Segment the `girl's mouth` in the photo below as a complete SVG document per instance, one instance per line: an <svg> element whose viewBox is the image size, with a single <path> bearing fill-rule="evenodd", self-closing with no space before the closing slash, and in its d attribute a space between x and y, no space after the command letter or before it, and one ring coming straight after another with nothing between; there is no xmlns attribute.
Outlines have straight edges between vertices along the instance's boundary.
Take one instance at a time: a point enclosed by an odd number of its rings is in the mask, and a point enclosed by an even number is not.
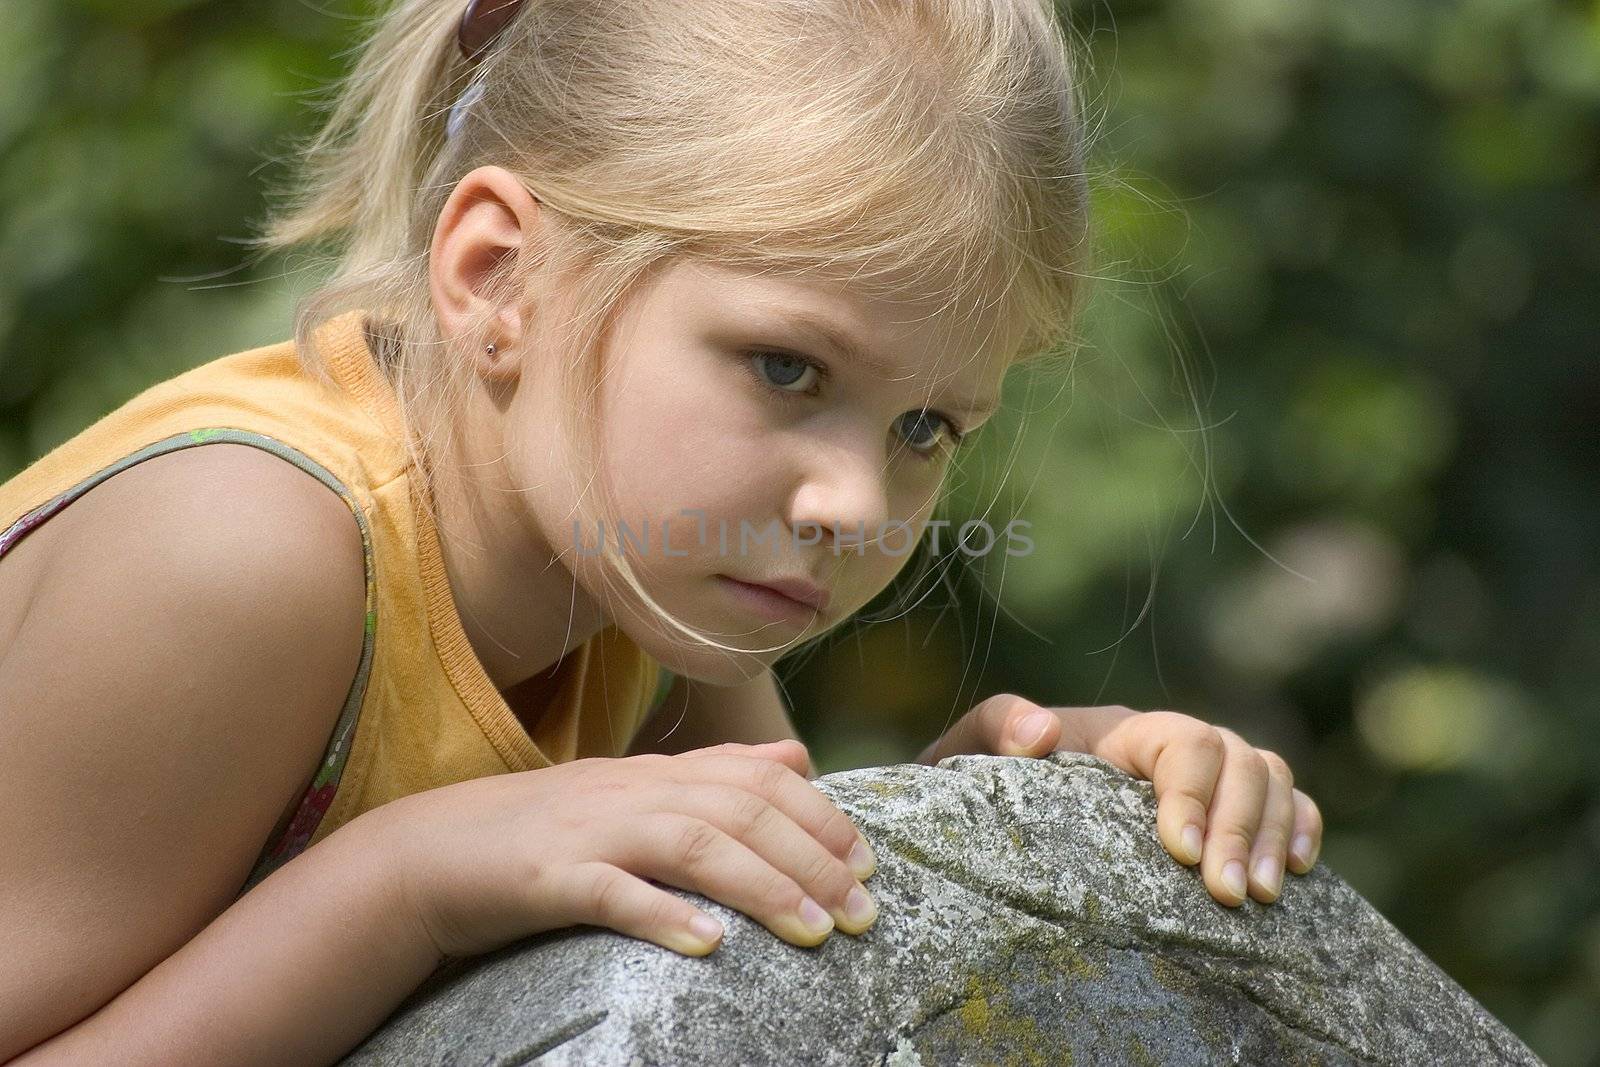
<svg viewBox="0 0 1600 1067"><path fill-rule="evenodd" d="M776 621L785 621L795 619L808 620L820 614L817 607L781 593L767 586L740 581L718 573L716 579L734 601L747 609Z"/></svg>

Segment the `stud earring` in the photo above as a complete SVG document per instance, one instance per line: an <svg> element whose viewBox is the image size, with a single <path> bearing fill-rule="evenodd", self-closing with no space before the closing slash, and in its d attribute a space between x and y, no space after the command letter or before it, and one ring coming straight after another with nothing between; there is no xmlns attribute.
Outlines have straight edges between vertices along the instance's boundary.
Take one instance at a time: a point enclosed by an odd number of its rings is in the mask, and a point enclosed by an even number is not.
<svg viewBox="0 0 1600 1067"><path fill-rule="evenodd" d="M496 343L490 343L486 344L485 348L486 352L489 356L495 356L497 349Z"/></svg>

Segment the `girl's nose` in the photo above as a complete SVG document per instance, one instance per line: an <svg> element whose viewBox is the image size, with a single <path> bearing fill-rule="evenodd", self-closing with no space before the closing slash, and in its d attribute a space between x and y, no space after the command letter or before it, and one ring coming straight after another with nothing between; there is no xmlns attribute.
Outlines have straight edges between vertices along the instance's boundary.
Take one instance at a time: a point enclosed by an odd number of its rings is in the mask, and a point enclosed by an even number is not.
<svg viewBox="0 0 1600 1067"><path fill-rule="evenodd" d="M856 550L880 536L889 520L889 507L884 484L885 473L881 455L876 462L870 456L853 452L833 452L810 468L794 490L789 507L789 525L806 540L832 547L837 540L839 553Z"/></svg>

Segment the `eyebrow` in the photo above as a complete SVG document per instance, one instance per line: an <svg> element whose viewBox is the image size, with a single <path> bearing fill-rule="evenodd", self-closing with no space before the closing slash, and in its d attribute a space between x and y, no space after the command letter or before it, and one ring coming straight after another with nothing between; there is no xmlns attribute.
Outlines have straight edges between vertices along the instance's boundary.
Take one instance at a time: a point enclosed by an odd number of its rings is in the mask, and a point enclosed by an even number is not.
<svg viewBox="0 0 1600 1067"><path fill-rule="evenodd" d="M900 369L872 355L849 334L825 319L805 311L790 309L773 309L782 325L800 332L807 333L845 358L883 379L896 379ZM986 417L998 409L998 399L993 397L979 397L974 400L957 402L956 409L970 416Z"/></svg>

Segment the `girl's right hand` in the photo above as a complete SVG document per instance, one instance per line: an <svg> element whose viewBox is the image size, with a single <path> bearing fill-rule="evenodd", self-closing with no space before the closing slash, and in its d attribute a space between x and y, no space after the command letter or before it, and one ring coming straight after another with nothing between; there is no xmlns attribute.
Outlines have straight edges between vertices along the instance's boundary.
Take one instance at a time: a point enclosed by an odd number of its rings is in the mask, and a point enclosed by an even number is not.
<svg viewBox="0 0 1600 1067"><path fill-rule="evenodd" d="M708 937L694 933L690 920L709 917L687 901L645 881L651 879L701 894L749 915L782 938L808 948L822 942L834 926L856 935L875 919L876 909L848 863L853 848L863 839L850 819L808 781L806 748L795 740L758 745L724 744L678 754L583 759L529 771L479 778L402 797L367 813L380 819L392 853L398 893L442 956L477 955L544 931L582 923L602 926L693 956L707 955L720 940L720 925ZM866 910L847 908L853 893ZM861 878L873 871L869 850ZM806 904L821 903L808 921Z"/></svg>

